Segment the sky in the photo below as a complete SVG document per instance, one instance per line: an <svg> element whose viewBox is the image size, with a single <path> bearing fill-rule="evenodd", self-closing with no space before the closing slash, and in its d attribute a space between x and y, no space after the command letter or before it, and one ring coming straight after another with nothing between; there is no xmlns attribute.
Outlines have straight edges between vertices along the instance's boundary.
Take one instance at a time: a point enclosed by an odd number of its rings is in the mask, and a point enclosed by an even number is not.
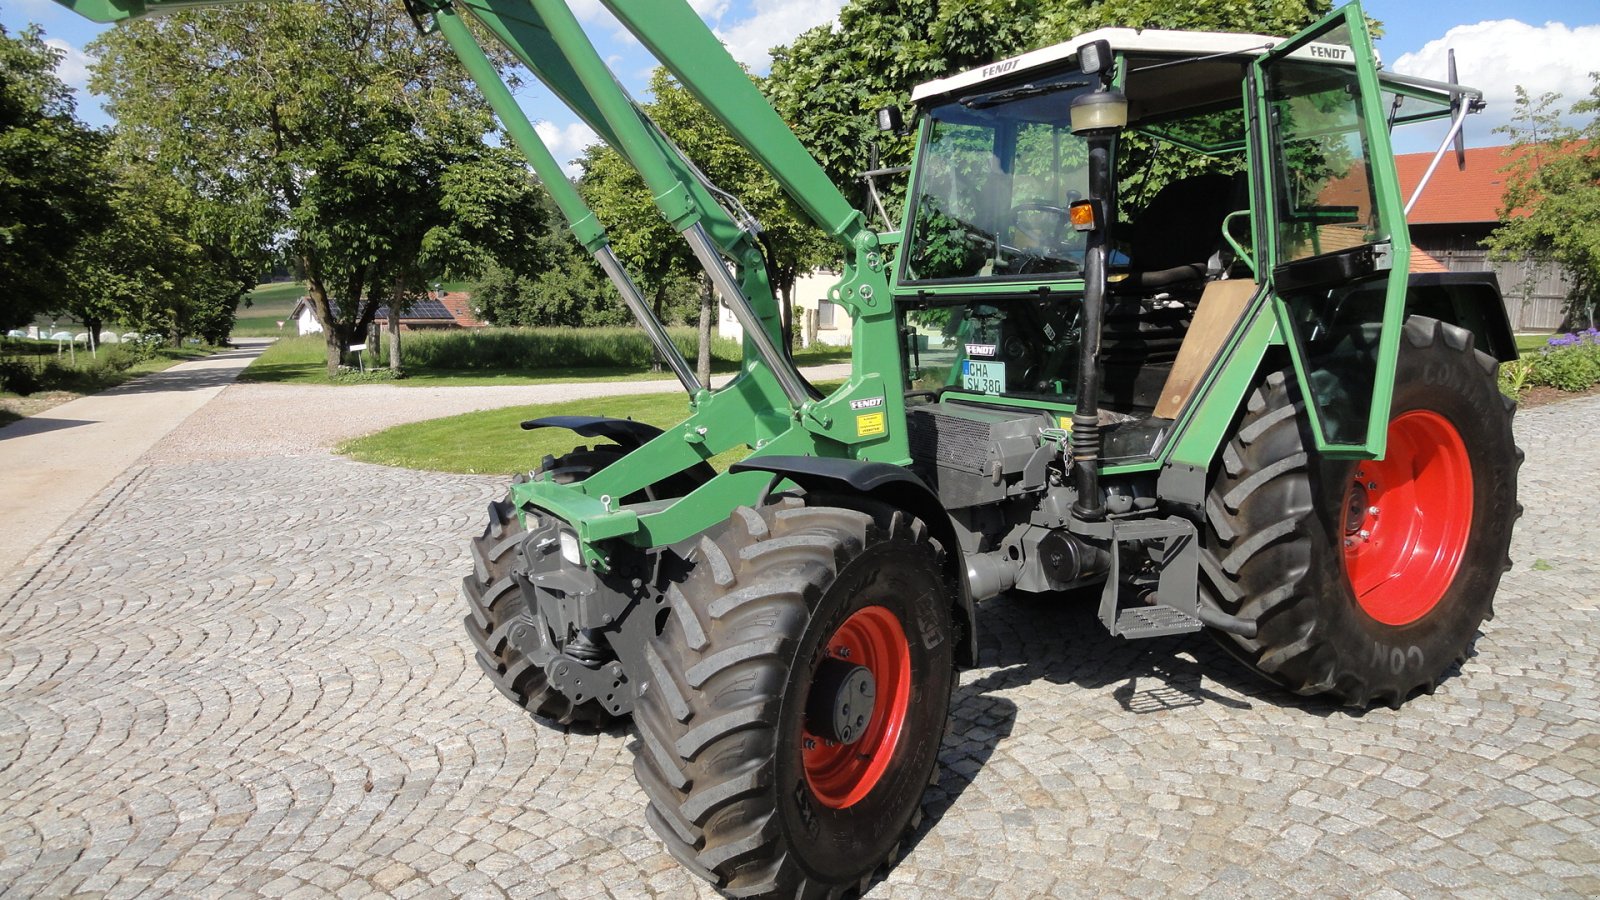
<svg viewBox="0 0 1600 900"><path fill-rule="evenodd" d="M1489 108L1467 122L1468 146L1491 146L1509 142L1493 129L1509 121L1515 85L1524 85L1533 96L1552 90L1564 94L1562 108L1589 93L1588 71L1600 68L1595 49L1600 47L1600 5L1591 0L1525 0L1516 4L1483 0L1455 0L1446 3L1409 0L1369 0L1365 12L1384 23L1384 34L1376 44L1386 67L1399 72L1444 80L1447 48L1455 48L1461 82L1484 90ZM688 0L737 58L762 75L770 69L769 47L783 45L808 28L835 21L843 0ZM48 42L65 52L58 73L79 92L79 117L94 126L110 123L95 97L86 92L89 60L83 49L103 29L48 0L0 0L0 23L13 33L35 21L44 28ZM571 5L621 82L640 96L655 62L637 41L621 28L597 0L572 0ZM530 78L517 97L557 159L566 162L578 156L595 135ZM1396 152L1432 151L1442 136L1442 127L1414 126L1396 134Z"/></svg>

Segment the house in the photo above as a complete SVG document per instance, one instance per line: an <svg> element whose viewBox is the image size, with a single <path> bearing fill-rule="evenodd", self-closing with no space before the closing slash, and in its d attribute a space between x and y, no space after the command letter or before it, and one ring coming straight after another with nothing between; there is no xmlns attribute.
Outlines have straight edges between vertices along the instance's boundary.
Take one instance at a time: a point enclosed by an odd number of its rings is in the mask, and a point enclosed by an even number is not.
<svg viewBox="0 0 1600 900"><path fill-rule="evenodd" d="M470 295L465 292L432 291L424 298L414 302L401 314L399 324L402 331L484 327L488 324L476 318L470 308ZM323 329L315 316L309 297L302 297L291 312L291 319L295 322L298 335L321 333ZM378 308L374 318L374 326L381 330L385 328L389 314L388 306ZM337 316L337 304L333 308Z"/></svg>
<svg viewBox="0 0 1600 900"><path fill-rule="evenodd" d="M851 322L847 314L835 304L825 299L829 289L839 281L840 274L822 271L799 276L796 280L793 291L794 303L793 316L801 325L799 347L809 347L813 342L837 346L848 346L851 342ZM743 330L725 301L719 304L717 331L719 336L736 340L742 340Z"/></svg>
<svg viewBox="0 0 1600 900"><path fill-rule="evenodd" d="M1459 169L1453 154L1446 153L1407 218L1412 243L1451 271L1492 271L1497 274L1514 331L1551 331L1561 326L1569 284L1559 265L1535 258L1507 261L1490 260L1482 242L1497 228L1505 189L1506 146L1467 149L1465 170ZM1429 152L1399 155L1395 160L1403 197L1410 199L1434 155Z"/></svg>

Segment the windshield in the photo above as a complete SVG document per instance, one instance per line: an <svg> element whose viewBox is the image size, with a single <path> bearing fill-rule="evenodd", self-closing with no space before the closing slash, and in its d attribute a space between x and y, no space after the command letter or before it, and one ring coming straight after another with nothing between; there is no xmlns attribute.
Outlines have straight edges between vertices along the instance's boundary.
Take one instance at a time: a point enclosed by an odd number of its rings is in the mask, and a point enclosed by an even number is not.
<svg viewBox="0 0 1600 900"><path fill-rule="evenodd" d="M1081 271L1085 236L1071 227L1066 208L1088 190L1087 145L1070 131L1069 110L1072 99L1093 86L1078 73L1063 73L1004 88L976 92L932 108L923 138L911 213L912 226L901 279L905 282L1074 275Z"/></svg>

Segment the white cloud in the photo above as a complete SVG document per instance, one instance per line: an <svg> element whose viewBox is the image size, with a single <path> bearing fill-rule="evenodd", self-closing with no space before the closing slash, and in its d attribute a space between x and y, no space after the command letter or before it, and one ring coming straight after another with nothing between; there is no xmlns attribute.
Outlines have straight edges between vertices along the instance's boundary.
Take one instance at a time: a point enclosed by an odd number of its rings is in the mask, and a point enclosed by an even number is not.
<svg viewBox="0 0 1600 900"><path fill-rule="evenodd" d="M732 56L758 73L764 73L770 65L770 49L789 42L800 33L818 25L835 21L845 0L754 0L752 15L717 28L717 35L724 43ZM713 5L705 0L696 0L699 6Z"/></svg>
<svg viewBox="0 0 1600 900"><path fill-rule="evenodd" d="M89 66L96 61L94 57L88 55L61 38L50 37L43 42L63 54L59 57L56 69L57 76L69 86L81 92L87 92L87 86L90 75Z"/></svg>
<svg viewBox="0 0 1600 900"><path fill-rule="evenodd" d="M726 12L729 6L729 0L689 0L690 5L699 16L708 21L715 21L721 18Z"/></svg>
<svg viewBox="0 0 1600 900"><path fill-rule="evenodd" d="M1550 90L1564 95L1556 107L1564 112L1573 102L1588 96L1591 83L1587 73L1598 68L1593 50L1600 45L1600 25L1569 26L1555 21L1536 26L1510 18L1454 26L1442 37L1398 58L1392 65L1393 71L1443 81L1447 73L1447 49L1455 48L1460 83L1483 90L1489 108L1467 120L1469 145L1490 146L1509 142L1508 135L1492 133L1494 128L1509 123L1514 108L1515 86L1522 85L1533 99Z"/></svg>
<svg viewBox="0 0 1600 900"><path fill-rule="evenodd" d="M582 155L584 149L590 145L600 142L595 132L584 123L576 122L562 126L548 121L540 121L535 124L535 130L568 175L574 177L581 173L581 168L573 161Z"/></svg>

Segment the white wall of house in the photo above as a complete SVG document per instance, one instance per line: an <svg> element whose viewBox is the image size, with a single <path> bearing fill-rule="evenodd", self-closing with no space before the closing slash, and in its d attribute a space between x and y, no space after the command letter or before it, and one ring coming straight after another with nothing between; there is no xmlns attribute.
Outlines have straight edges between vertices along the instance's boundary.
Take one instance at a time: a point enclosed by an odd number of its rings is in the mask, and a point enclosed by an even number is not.
<svg viewBox="0 0 1600 900"><path fill-rule="evenodd" d="M317 319L311 306L308 302L298 307L298 314L294 317L298 335L318 334L323 332L322 325Z"/></svg>
<svg viewBox="0 0 1600 900"><path fill-rule="evenodd" d="M817 342L837 346L848 346L851 342L851 325L849 317L843 308L829 302L825 298L829 289L839 281L839 273L820 271L801 276L796 280L794 314L799 321L804 310L816 311L818 316ZM728 306L723 302L719 307L718 335L735 340L742 340L743 330Z"/></svg>

